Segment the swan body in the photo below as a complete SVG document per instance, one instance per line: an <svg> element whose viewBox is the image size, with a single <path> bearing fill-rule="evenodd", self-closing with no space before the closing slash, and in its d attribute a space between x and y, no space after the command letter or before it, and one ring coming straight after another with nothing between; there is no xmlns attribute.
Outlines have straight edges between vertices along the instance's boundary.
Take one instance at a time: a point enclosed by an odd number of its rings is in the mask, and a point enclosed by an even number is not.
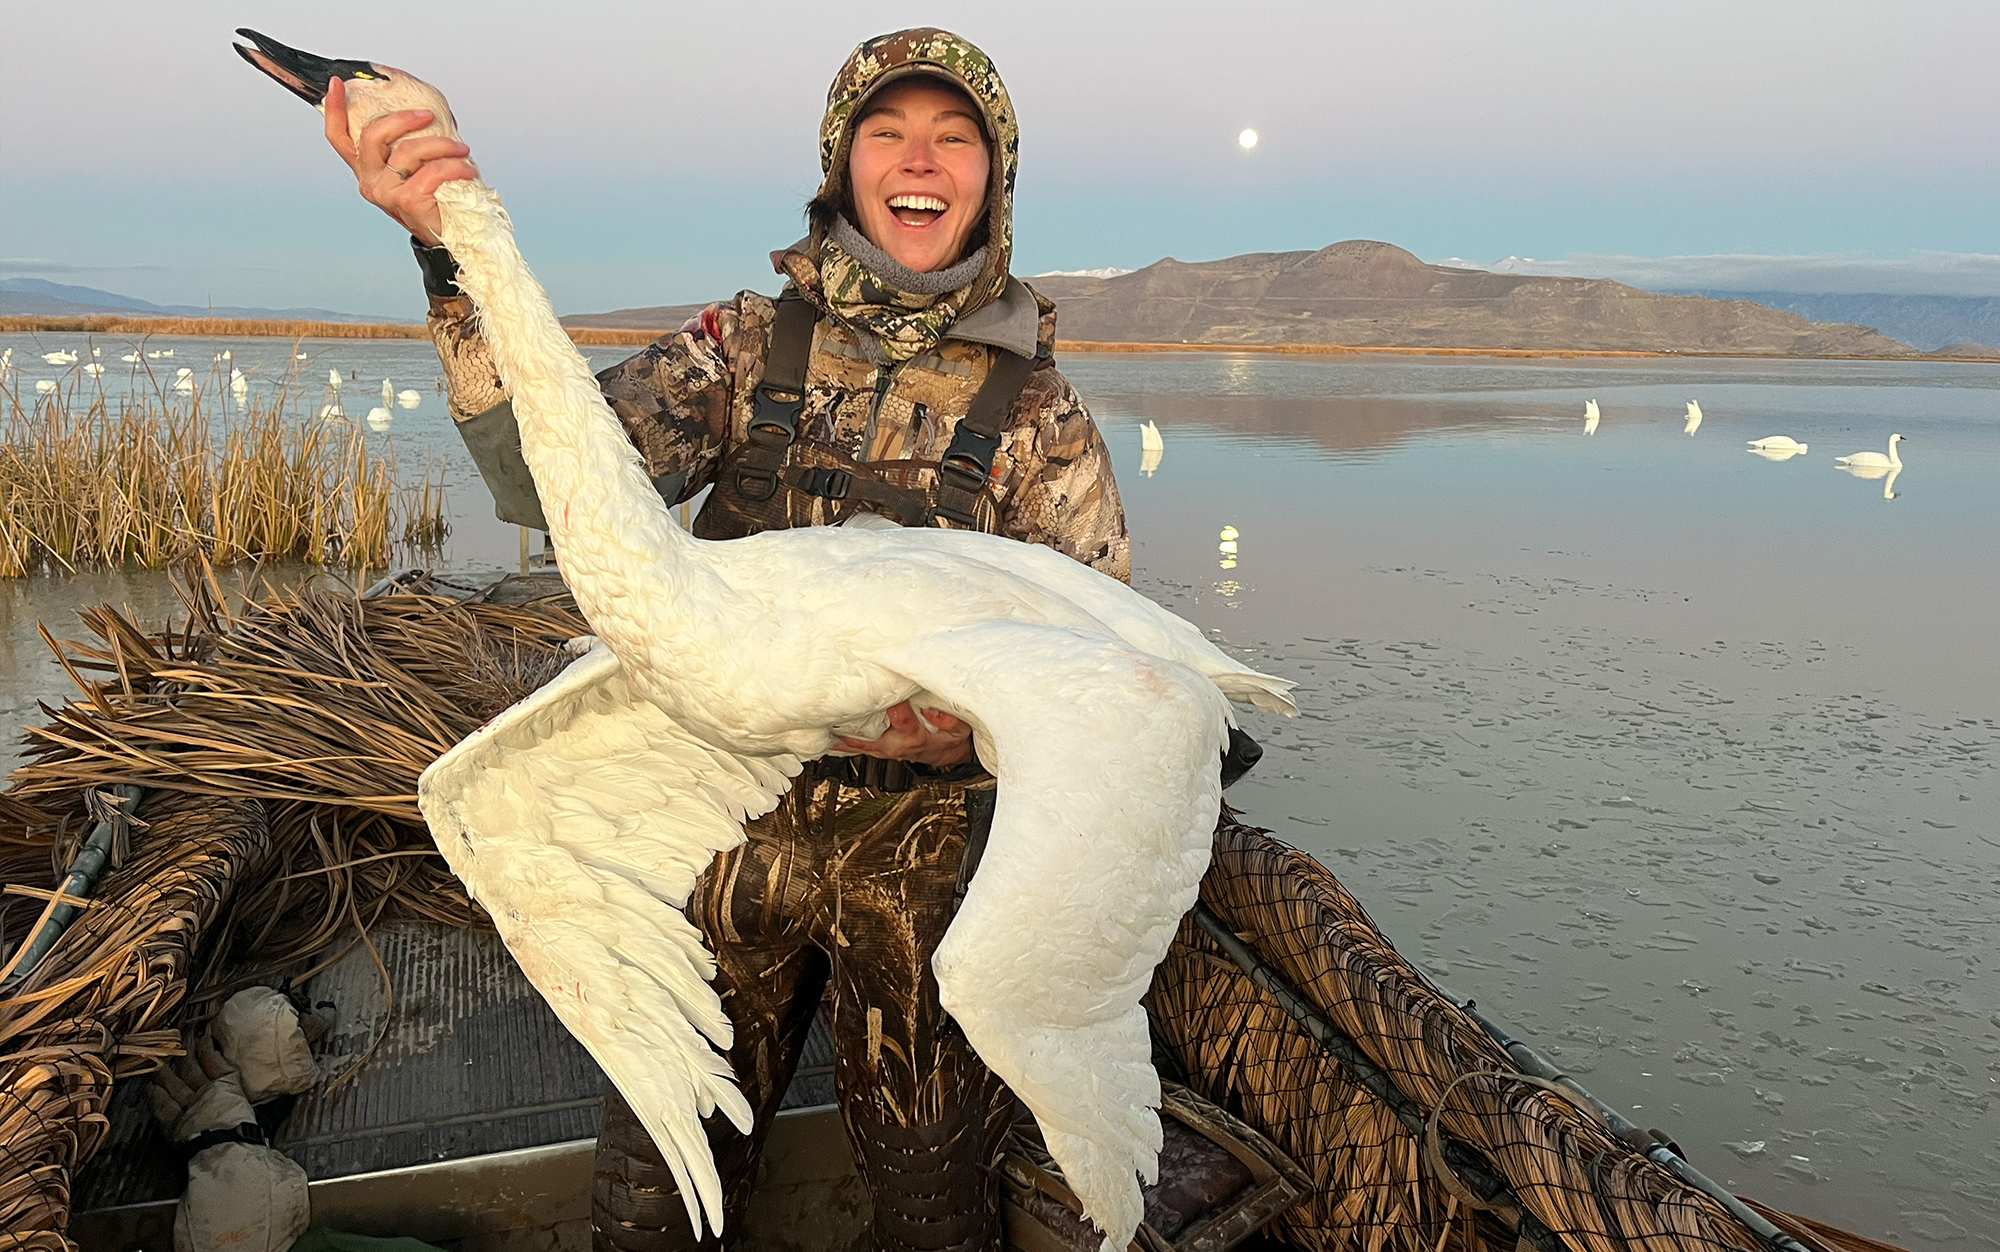
<svg viewBox="0 0 2000 1252"><path fill-rule="evenodd" d="M371 429L378 432L386 432L392 425L393 415L390 409L381 406L371 407L365 418L366 422Z"/></svg>
<svg viewBox="0 0 2000 1252"><path fill-rule="evenodd" d="M142 359L138 353L133 353L125 354L120 357L121 362L129 364L138 364Z"/></svg>
<svg viewBox="0 0 2000 1252"><path fill-rule="evenodd" d="M335 391L341 390L342 381L337 369L330 369L328 377L328 387Z"/></svg>
<svg viewBox="0 0 2000 1252"><path fill-rule="evenodd" d="M1887 455L1871 451L1858 452L1848 456L1835 458L1836 466L1853 470L1877 470L1902 469L1902 464L1896 446L1906 438L1901 433L1893 433L1889 438Z"/></svg>
<svg viewBox="0 0 2000 1252"><path fill-rule="evenodd" d="M1771 436L1748 442L1748 449L1761 451L1784 452L1794 454L1808 452L1808 445L1797 441L1788 436Z"/></svg>
<svg viewBox="0 0 2000 1252"><path fill-rule="evenodd" d="M0 373L4 373L14 369L12 361L14 351L11 347L0 351Z"/></svg>
<svg viewBox="0 0 2000 1252"><path fill-rule="evenodd" d="M94 361L84 365L82 369L85 374L92 376L99 376L103 374L105 368L100 364Z"/></svg>
<svg viewBox="0 0 2000 1252"><path fill-rule="evenodd" d="M398 406L405 409L415 409L421 404L422 398L421 393L414 389L405 389L396 393L395 399Z"/></svg>
<svg viewBox="0 0 2000 1252"><path fill-rule="evenodd" d="M1700 407L1696 401L1691 400L1686 403L1684 433L1690 435L1695 434L1702 422L1704 416Z"/></svg>
<svg viewBox="0 0 2000 1252"><path fill-rule="evenodd" d="M1587 401L1585 407L1585 419L1584 434L1593 435L1599 426L1601 414L1597 402L1594 398Z"/></svg>
<svg viewBox="0 0 2000 1252"><path fill-rule="evenodd" d="M59 350L41 354L44 361L49 364L56 365L74 364L78 359L78 354L72 351Z"/></svg>
<svg viewBox="0 0 2000 1252"><path fill-rule="evenodd" d="M51 380L36 380L35 388L37 395L45 395L55 393L58 384Z"/></svg>
<svg viewBox="0 0 2000 1252"><path fill-rule="evenodd" d="M1142 444L1142 450L1163 450L1164 446L1163 438L1155 423L1149 420L1141 423L1140 429Z"/></svg>
<svg viewBox="0 0 2000 1252"><path fill-rule="evenodd" d="M960 715L999 785L988 849L932 962L941 1000L981 1056L1038 1118L1050 1150L1112 1252L1127 1246L1142 1214L1138 1179L1157 1177L1159 1088L1141 996L1199 886L1220 801L1219 761L1234 699L1290 713L1289 683L1248 669L1131 588L1047 548L969 531L812 527L707 543L679 529L516 247L500 197L482 182L458 181L439 188L442 229L520 423L521 445L578 605L596 633L561 675L442 755L419 779L419 804L447 861L492 918L526 975L624 1093L663 1153L695 1225L722 1231L721 1187L699 1119L718 1109L747 1131L752 1115L720 1053L732 1037L700 932L679 912L713 854L743 840L742 823L772 809L807 760L837 750L839 735L874 737L902 700ZM435 89L387 66L351 62L350 128L398 108L430 108L438 118L423 133L456 134L449 107ZM245 30L259 47L238 51L297 93L315 100L303 55Z"/></svg>
<svg viewBox="0 0 2000 1252"><path fill-rule="evenodd" d="M385 378L382 383L381 390L382 408L386 410L394 408L396 401L396 393L391 381Z"/></svg>

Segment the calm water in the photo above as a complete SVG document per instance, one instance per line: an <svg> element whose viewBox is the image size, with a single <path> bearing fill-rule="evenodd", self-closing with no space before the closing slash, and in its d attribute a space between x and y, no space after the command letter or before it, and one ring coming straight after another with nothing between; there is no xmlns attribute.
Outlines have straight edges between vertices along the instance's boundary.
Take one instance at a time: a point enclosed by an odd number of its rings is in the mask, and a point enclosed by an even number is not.
<svg viewBox="0 0 2000 1252"><path fill-rule="evenodd" d="M1301 682L1301 719L1249 718L1271 755L1230 797L1254 819L1323 857L1403 949L1454 990L1474 996L1638 1121L1670 1131L1704 1170L1759 1198L1914 1246L2000 1244L2000 969L1992 968L2000 893L2000 655L1992 645L2000 588L2000 368L1967 365L1502 362L1213 356L1071 358L1066 367L1112 439L1134 536L1138 586L1264 666ZM424 344L309 344L311 377L354 368L347 408L365 412L386 376L425 395L388 433L405 464L438 457L450 468L456 525L447 559L461 567L513 565L515 532L494 522L430 383L438 371ZM157 579L0 585L0 720L64 689L34 638L34 620L104 596L162 611ZM1836 471L1833 455L1882 447L1899 430L1907 467L1891 485ZM1743 441L1774 433L1808 442L1810 454L1777 464L1746 453ZM1167 449L1150 477L1140 470L1139 420L1157 421ZM290 348L249 340L236 355L277 362ZM1582 435L1583 401L1596 397L1604 416L1595 436ZM1686 399L1708 414L1695 437L1681 434ZM1240 532L1233 566L1218 548L1223 526Z"/></svg>

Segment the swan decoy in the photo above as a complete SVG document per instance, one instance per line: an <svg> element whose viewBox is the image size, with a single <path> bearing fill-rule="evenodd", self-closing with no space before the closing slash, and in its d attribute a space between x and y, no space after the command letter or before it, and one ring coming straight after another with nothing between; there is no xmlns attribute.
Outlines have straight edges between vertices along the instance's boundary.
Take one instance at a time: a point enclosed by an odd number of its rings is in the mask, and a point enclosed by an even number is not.
<svg viewBox="0 0 2000 1252"><path fill-rule="evenodd" d="M1788 436L1771 436L1748 442L1748 448L1752 450L1796 454L1808 452L1808 445L1797 441Z"/></svg>
<svg viewBox="0 0 2000 1252"><path fill-rule="evenodd" d="M329 369L328 380L328 386L331 390L338 391L342 388L342 380L337 369Z"/></svg>
<svg viewBox="0 0 2000 1252"><path fill-rule="evenodd" d="M1584 434L1593 435L1599 426L1600 420L1600 412L1598 404L1595 399L1586 400Z"/></svg>
<svg viewBox="0 0 2000 1252"><path fill-rule="evenodd" d="M57 388L56 382L49 380L37 380L35 384L35 390L38 395L46 395L55 392Z"/></svg>
<svg viewBox="0 0 2000 1252"><path fill-rule="evenodd" d="M120 357L121 362L129 364L138 364L143 358L136 352L133 353L125 354Z"/></svg>
<svg viewBox="0 0 2000 1252"><path fill-rule="evenodd" d="M82 365L82 371L86 374L95 377L103 374L105 367L97 362L93 361Z"/></svg>
<svg viewBox="0 0 2000 1252"><path fill-rule="evenodd" d="M393 408L396 402L396 393L391 381L385 378L382 383L381 390L382 407L386 410Z"/></svg>
<svg viewBox="0 0 2000 1252"><path fill-rule="evenodd" d="M10 347L0 351L0 375L15 370L13 363L13 348Z"/></svg>
<svg viewBox="0 0 2000 1252"><path fill-rule="evenodd" d="M705 542L680 529L519 252L499 196L482 181L451 181L437 191L443 234L513 402L523 450L577 605L595 632L562 674L443 754L419 779L419 802L444 858L490 915L524 973L627 1097L668 1162L696 1231L723 1227L722 1190L699 1118L718 1110L746 1131L753 1118L720 1048L733 1038L700 931L679 911L715 853L743 841L743 821L771 811L807 760L836 750L841 734L873 738L901 702L953 712L972 727L976 754L1000 781L991 836L961 907L931 961L941 1000L981 1058L1027 1106L1109 1252L1127 1247L1142 1213L1139 1179L1157 1177L1159 1090L1141 998L1205 870L1220 799L1219 761L1236 700L1291 713L1290 683L1249 669L1132 589L1049 548L965 530L817 527ZM329 75L348 80L350 135L389 110L429 108L435 120L412 134L457 136L450 106L434 88L390 66L309 56L244 29L243 58L322 110Z"/></svg>
<svg viewBox="0 0 2000 1252"><path fill-rule="evenodd" d="M399 407L406 409L415 409L421 404L422 396L420 392L414 389L405 389L396 393L396 402Z"/></svg>
<svg viewBox="0 0 2000 1252"><path fill-rule="evenodd" d="M1142 452L1140 470L1148 477L1152 476L1162 459L1164 447L1163 439L1156 425L1149 420L1140 425Z"/></svg>
<svg viewBox="0 0 2000 1252"><path fill-rule="evenodd" d="M386 407L377 406L370 409L366 415L365 420L370 429L379 432L386 432L392 424L393 416L391 410Z"/></svg>
<svg viewBox="0 0 2000 1252"><path fill-rule="evenodd" d="M1870 470L1885 471L1891 469L1900 469L1902 465L1897 449L1898 444L1905 441L1905 436L1893 432L1889 438L1887 454L1866 451L1835 458L1836 466L1854 471L1859 470ZM1880 476L1871 473L1870 477Z"/></svg>
<svg viewBox="0 0 2000 1252"><path fill-rule="evenodd" d="M191 368L182 367L177 370L174 382L174 390L179 393L191 393L194 389L194 382Z"/></svg>
<svg viewBox="0 0 2000 1252"><path fill-rule="evenodd" d="M60 365L73 364L79 359L78 354L72 351L59 350L41 354L44 361L52 365Z"/></svg>
<svg viewBox="0 0 2000 1252"><path fill-rule="evenodd" d="M1696 401L1691 400L1686 403L1684 434L1694 435L1702 423L1703 417L1702 410Z"/></svg>

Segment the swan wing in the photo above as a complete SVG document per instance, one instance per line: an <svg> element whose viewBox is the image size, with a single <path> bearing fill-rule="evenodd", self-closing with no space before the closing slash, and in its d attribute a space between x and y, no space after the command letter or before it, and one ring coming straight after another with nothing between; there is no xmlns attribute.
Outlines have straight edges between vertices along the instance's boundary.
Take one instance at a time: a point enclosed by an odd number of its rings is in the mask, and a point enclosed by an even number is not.
<svg viewBox="0 0 2000 1252"><path fill-rule="evenodd" d="M698 1236L704 1210L717 1235L723 1224L721 1186L700 1119L719 1109L747 1133L752 1117L724 1055L733 1030L711 985L715 960L681 910L712 856L743 841L742 822L771 810L801 767L795 757L739 758L698 741L630 687L618 658L599 642L547 684L440 756L419 778L419 805L450 868L487 912L526 976L629 1100L660 1149L677 1182Z"/></svg>
<svg viewBox="0 0 2000 1252"><path fill-rule="evenodd" d="M981 759L999 781L991 836L962 906L932 959L941 999L980 1056L1036 1115L1049 1149L1112 1252L1128 1245L1143 1212L1139 1179L1155 1180L1162 1135L1156 1111L1161 1095L1141 1000L1208 863L1222 793L1218 765L1227 728L1228 704L1214 683L1190 665L1148 654L1119 640L1066 628L1001 621L919 637L878 658L971 721Z"/></svg>
<svg viewBox="0 0 2000 1252"><path fill-rule="evenodd" d="M976 532L925 528L900 531L893 542L914 551L940 551L986 564L1062 597L1141 651L1187 664L1208 676L1229 699L1292 717L1298 711L1290 694L1296 683L1258 672L1224 653L1192 623L1167 610L1125 584L1047 546Z"/></svg>

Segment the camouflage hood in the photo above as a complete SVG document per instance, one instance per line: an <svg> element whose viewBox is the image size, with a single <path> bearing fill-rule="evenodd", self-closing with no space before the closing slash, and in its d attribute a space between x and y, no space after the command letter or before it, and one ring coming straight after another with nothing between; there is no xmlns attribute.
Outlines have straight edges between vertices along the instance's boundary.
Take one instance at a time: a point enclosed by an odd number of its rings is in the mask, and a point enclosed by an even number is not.
<svg viewBox="0 0 2000 1252"><path fill-rule="evenodd" d="M806 294L823 300L831 313L875 337L893 359L903 359L934 344L956 318L1000 297L1009 279L1013 197L1018 155L1018 126L1007 91L988 56L963 38L935 28L915 28L868 39L852 52L830 86L820 136L823 180L813 202L809 239L783 256L782 267ZM870 270L833 239L837 208L849 201L846 176L854 122L859 107L878 87L919 73L944 79L963 89L980 108L992 158L986 200L984 262L968 283L942 296L903 291Z"/></svg>

